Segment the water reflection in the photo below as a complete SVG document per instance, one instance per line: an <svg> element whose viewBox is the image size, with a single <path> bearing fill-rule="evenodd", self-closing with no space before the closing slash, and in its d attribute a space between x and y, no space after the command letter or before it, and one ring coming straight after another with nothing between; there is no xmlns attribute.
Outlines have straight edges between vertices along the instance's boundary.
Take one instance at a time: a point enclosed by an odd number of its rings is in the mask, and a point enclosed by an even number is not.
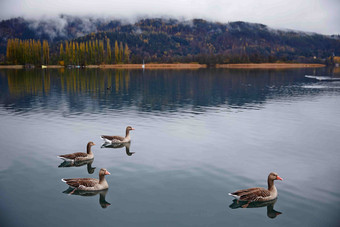
<svg viewBox="0 0 340 227"><path fill-rule="evenodd" d="M68 112L94 112L102 108L115 109L120 109L127 106L135 106L141 111L173 111L184 107L195 108L226 105L231 108L238 108L256 103L261 108L262 103L276 95L283 96L302 95L304 91L300 89L298 94L294 94L295 91L285 89L294 85L314 83L303 75L328 75L330 72L313 69L275 70L235 70L219 69L185 70L152 70L143 72L139 70L102 70L98 69L48 70L0 70L0 103L10 109L23 111L27 108L62 109L67 102ZM63 114L67 114L63 109Z"/></svg>
<svg viewBox="0 0 340 227"><path fill-rule="evenodd" d="M129 142L127 143L110 144L104 143L102 144L101 148L109 148L116 149L125 147L126 154L129 156L130 156L136 152L130 152L130 150L131 142Z"/></svg>
<svg viewBox="0 0 340 227"><path fill-rule="evenodd" d="M72 188L70 186L67 190L63 191L63 193L71 195L88 196L97 196L95 195L99 194L99 203L102 208L106 208L111 205L110 203L106 201L106 195L108 191L108 189L99 191L83 191L75 190ZM73 191L75 192L72 192Z"/></svg>
<svg viewBox="0 0 340 227"><path fill-rule="evenodd" d="M275 218L279 215L282 214L281 212L274 210L274 205L277 201L277 199L269 201L263 202L252 202L248 204L248 202L246 201L239 201L235 199L234 199L232 204L229 206L231 209L246 208L254 208L267 207L267 214L268 218Z"/></svg>
<svg viewBox="0 0 340 227"><path fill-rule="evenodd" d="M78 167L82 166L87 165L87 170L89 174L93 174L95 169L96 169L96 167L92 167L92 162L93 164L94 159L90 159L92 160L76 161L69 161L65 160L58 166L59 168L68 167Z"/></svg>

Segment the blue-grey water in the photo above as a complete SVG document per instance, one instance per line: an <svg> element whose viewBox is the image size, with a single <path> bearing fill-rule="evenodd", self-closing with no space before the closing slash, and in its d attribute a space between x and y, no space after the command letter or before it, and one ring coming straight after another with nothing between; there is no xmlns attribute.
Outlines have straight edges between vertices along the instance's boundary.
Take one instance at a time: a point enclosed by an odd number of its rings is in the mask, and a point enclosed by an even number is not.
<svg viewBox="0 0 340 227"><path fill-rule="evenodd" d="M0 226L232 226L340 226L340 81L318 81L305 75L340 77L339 70L323 69L251 70L204 69L200 70L102 70L98 69L80 70L0 70ZM228 192L256 186L266 187L266 178L271 171L277 172L284 180L275 182L279 195L277 200L257 208L237 208ZM109 190L97 194L67 193L68 187L60 178L87 177L98 177L99 168L105 168L112 174L106 177L110 186ZM79 167L61 167L62 161L57 155L84 151L89 140L97 144L93 148L95 157L93 162ZM101 148L100 134L123 135L128 124L137 129L131 132L132 140L129 148Z"/></svg>

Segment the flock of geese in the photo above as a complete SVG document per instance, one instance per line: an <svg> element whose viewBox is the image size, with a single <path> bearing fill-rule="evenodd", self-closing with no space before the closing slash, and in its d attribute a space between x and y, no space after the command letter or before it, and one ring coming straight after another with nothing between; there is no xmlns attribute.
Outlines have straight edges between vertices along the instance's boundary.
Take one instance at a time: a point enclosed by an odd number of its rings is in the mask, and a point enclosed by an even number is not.
<svg viewBox="0 0 340 227"><path fill-rule="evenodd" d="M236 199L233 201L236 203L231 205L231 208L239 207L240 206L244 208L248 207L254 207L255 205L250 203L257 202L261 202L265 204L272 201L276 202L276 200L278 193L274 183L275 180L283 180L277 173L271 172L268 176L267 180L268 188L257 187L246 189L239 190L228 194ZM70 189L70 195L76 191L82 192L83 191L87 191L91 192L96 191L106 190L109 186L104 176L111 174L105 168L101 168L99 172L99 179L89 178L63 178L62 181L69 185ZM69 162L74 164L86 161L94 160L94 155L91 150L91 147L95 145L92 141L87 144L87 153L78 152L76 153L61 155L57 156ZM101 137L104 141L103 147L110 146L117 147L121 147L125 144L131 142L130 131L135 129L130 126L126 127L126 133L125 137L119 136L112 136L102 135Z"/></svg>
<svg viewBox="0 0 340 227"><path fill-rule="evenodd" d="M111 174L105 168L101 168L99 172L99 179L89 178L66 178L60 179L72 188L74 189L69 193L71 194L76 191L98 191L105 190L109 188L109 186L104 176ZM87 147L87 153L80 152L69 154L60 155L58 156L67 162L71 165L75 165L75 166L79 163L83 163L88 161L92 161L94 159L94 155L91 149L91 147L95 145L93 142L88 142ZM135 129L130 126L126 127L126 133L125 137L119 136L112 136L102 135L101 138L105 141L104 146L111 145L118 145L127 143L131 142L130 131Z"/></svg>

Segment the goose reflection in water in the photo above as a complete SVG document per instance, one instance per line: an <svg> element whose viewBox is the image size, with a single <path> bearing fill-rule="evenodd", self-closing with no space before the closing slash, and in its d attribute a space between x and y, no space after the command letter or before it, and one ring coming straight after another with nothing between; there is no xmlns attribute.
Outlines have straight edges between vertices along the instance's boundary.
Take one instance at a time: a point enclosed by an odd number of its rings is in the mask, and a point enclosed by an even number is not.
<svg viewBox="0 0 340 227"><path fill-rule="evenodd" d="M63 191L63 193L71 195L88 196L97 196L95 195L99 194L99 203L102 208L106 208L111 205L110 203L106 201L106 196L108 189L103 190L99 191L88 191L74 190L73 188L69 187L67 190Z"/></svg>
<svg viewBox="0 0 340 227"><path fill-rule="evenodd" d="M120 143L108 144L106 143L102 144L101 148L111 148L116 149L120 148L125 147L126 151L126 153L129 157L130 156L136 152L130 152L130 150L131 142L127 142L129 143Z"/></svg>
<svg viewBox="0 0 340 227"><path fill-rule="evenodd" d="M272 201L258 202L252 202L248 204L248 202L246 201L239 201L235 199L231 205L229 206L231 209L244 208L254 208L267 207L267 216L272 219L283 213L274 210L274 204L276 203L277 199L271 200Z"/></svg>
<svg viewBox="0 0 340 227"><path fill-rule="evenodd" d="M96 169L96 167L92 167L92 164L94 159L90 159L92 160L76 161L69 161L65 160L58 166L59 168L68 167L78 167L82 166L87 165L87 170L89 174L93 174L95 169Z"/></svg>

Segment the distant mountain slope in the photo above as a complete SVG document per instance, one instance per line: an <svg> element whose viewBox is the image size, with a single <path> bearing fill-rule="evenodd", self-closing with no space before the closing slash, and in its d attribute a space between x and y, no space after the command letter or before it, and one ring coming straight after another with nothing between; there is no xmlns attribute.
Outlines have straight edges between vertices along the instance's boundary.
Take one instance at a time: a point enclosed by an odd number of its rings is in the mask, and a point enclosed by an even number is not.
<svg viewBox="0 0 340 227"><path fill-rule="evenodd" d="M58 41L74 39L78 41L86 41L92 39L99 39L110 38L112 45L115 40L127 43L132 52L132 62L139 62L143 59L154 61L170 62L177 61L200 61L206 62L208 58L212 63L233 62L251 62L274 61L278 60L303 62L324 59L334 54L340 56L340 36L327 36L314 33L309 33L287 30L287 31L272 29L264 25L244 22L218 23L209 22L201 19L196 19L188 21L180 21L172 19L143 19L131 24L113 20L74 17L62 15L58 18L38 21L17 18L0 22L0 53L5 55L7 38L34 39L47 39L54 44L54 49L57 50Z"/></svg>
<svg viewBox="0 0 340 227"><path fill-rule="evenodd" d="M28 39L38 39L42 40L45 39L51 42L57 42L57 41L73 39L78 37L86 35L92 32L97 32L97 28L98 24L104 23L91 18L86 17L82 18L63 15L58 16L60 17L55 18L51 18L38 20L30 19L19 18L15 18L8 20L4 20L0 22L0 53L5 53L6 49L7 39L11 38Z"/></svg>

